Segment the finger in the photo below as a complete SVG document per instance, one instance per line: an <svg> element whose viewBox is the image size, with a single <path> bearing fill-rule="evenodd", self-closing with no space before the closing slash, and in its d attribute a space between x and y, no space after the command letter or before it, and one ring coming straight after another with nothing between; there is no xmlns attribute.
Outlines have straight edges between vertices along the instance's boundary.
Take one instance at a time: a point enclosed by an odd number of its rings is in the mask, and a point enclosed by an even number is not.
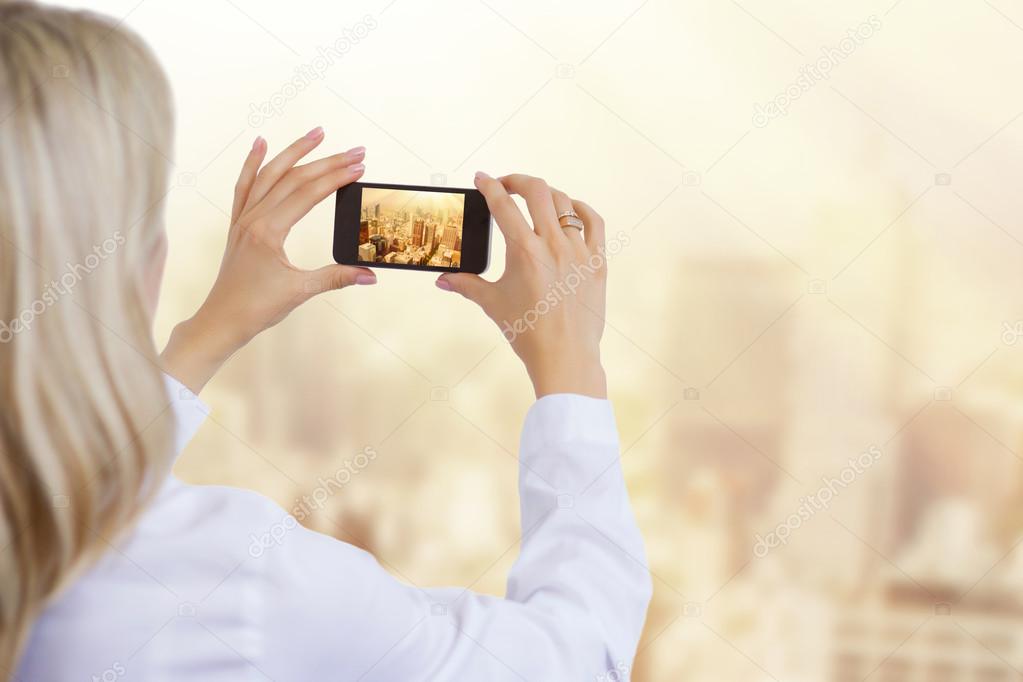
<svg viewBox="0 0 1023 682"><path fill-rule="evenodd" d="M360 163L327 173L299 187L279 204L257 220L275 233L286 236L290 229L318 203L341 187L358 179L365 172L365 166Z"/></svg>
<svg viewBox="0 0 1023 682"><path fill-rule="evenodd" d="M271 210L299 187L320 177L330 172L345 168L360 162L365 158L365 147L357 147L343 153L334 155L292 168L285 173L258 205L250 207L250 215L254 218L264 215Z"/></svg>
<svg viewBox="0 0 1023 682"><path fill-rule="evenodd" d="M246 207L253 206L262 200L283 174L293 167L299 160L305 156L321 143L324 137L323 127L317 127L290 145L259 171L250 193Z"/></svg>
<svg viewBox="0 0 1023 682"><path fill-rule="evenodd" d="M474 274L464 273L445 273L438 278L435 285L443 290L455 292L483 307L485 301L493 284Z"/></svg>
<svg viewBox="0 0 1023 682"><path fill-rule="evenodd" d="M581 201L573 200L572 203L574 209L582 219L585 225L585 241L590 250L595 253L605 246L605 224L603 218L591 207L587 204Z"/></svg>
<svg viewBox="0 0 1023 682"><path fill-rule="evenodd" d="M534 236L525 218L503 185L497 180L482 172L477 172L474 181L477 188L483 195L493 216L506 240L509 244L523 245Z"/></svg>
<svg viewBox="0 0 1023 682"><path fill-rule="evenodd" d="M266 140L260 136L255 139L251 149L243 165L238 179L235 188L231 219L232 226L236 223L245 205L251 189L267 150Z"/></svg>
<svg viewBox="0 0 1023 682"><path fill-rule="evenodd" d="M353 285L371 285L377 282L375 274L368 268L331 264L312 271L304 272L303 293L310 297L322 292L341 289Z"/></svg>
<svg viewBox="0 0 1023 682"><path fill-rule="evenodd" d="M508 192L521 196L525 199L533 224L535 232L541 236L554 240L562 239L563 235L558 222L551 191L547 184L543 179L521 174L513 174L498 178Z"/></svg>
<svg viewBox="0 0 1023 682"><path fill-rule="evenodd" d="M568 195L554 188L551 188L553 202L556 211L556 215L560 216L565 213L570 211L575 212L573 207L572 200ZM570 225L564 226L566 221L559 219L559 226L567 238L579 242L583 242L583 231Z"/></svg>

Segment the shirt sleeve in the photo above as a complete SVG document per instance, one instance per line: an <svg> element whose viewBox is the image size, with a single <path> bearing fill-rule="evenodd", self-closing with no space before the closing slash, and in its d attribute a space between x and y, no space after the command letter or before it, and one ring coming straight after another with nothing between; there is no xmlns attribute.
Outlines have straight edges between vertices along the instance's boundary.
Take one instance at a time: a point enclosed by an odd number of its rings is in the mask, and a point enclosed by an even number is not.
<svg viewBox="0 0 1023 682"><path fill-rule="evenodd" d="M520 555L511 569L505 599L482 595L463 588L422 588L405 585L391 576L366 552L298 526L280 546L266 550L274 563L266 574L272 584L265 594L277 647L265 673L278 680L302 679L302 675L326 676L344 670L343 679L376 680L567 680L620 679L631 668L652 588L642 542L632 516L619 463L618 438L609 402L575 395L551 395L537 401L527 415L521 440L520 479L522 538ZM301 637L289 629L297 621L303 624Z"/></svg>
<svg viewBox="0 0 1023 682"><path fill-rule="evenodd" d="M174 455L178 456L195 435L205 420L210 411L209 407L190 390L169 374L164 373L164 380L170 403L168 408L172 413L176 425L174 433Z"/></svg>

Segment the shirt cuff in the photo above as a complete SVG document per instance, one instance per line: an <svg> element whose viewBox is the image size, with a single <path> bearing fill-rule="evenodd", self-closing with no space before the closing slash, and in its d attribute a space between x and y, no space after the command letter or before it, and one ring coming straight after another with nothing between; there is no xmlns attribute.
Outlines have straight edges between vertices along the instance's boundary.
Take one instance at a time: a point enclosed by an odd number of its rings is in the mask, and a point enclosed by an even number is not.
<svg viewBox="0 0 1023 682"><path fill-rule="evenodd" d="M617 459L619 439L612 405L609 401L575 394L555 394L542 397L533 404L526 416L521 439L521 460L528 470L540 476L550 484L570 490L580 485L587 485Z"/></svg>
<svg viewBox="0 0 1023 682"><path fill-rule="evenodd" d="M180 454L204 422L211 409L189 389L169 374L164 373L164 379L175 422L175 455Z"/></svg>

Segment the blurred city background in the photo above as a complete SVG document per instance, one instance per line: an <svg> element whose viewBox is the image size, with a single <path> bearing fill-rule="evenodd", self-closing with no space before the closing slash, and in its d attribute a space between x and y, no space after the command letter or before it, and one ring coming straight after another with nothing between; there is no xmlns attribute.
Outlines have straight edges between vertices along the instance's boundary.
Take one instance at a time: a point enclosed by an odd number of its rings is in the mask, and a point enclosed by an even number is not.
<svg viewBox="0 0 1023 682"><path fill-rule="evenodd" d="M267 136L272 153L318 124L328 131L323 154L367 145L367 180L465 187L475 171L532 173L596 207L630 243L612 258L604 357L622 439L623 465L654 575L655 595L632 675L633 681L997 681L1023 678L1023 404L1023 191L1023 6L1010 0L826 0L635 0L598 3L491 0L296 2L98 0L88 5L122 19L154 45L174 84L179 124L167 214L171 248L158 329L160 341L198 306L218 270L236 173L255 135ZM465 300L435 289L432 275L381 271L378 285L319 296L238 354L202 394L213 413L176 468L186 481L251 487L292 509L368 448L372 450L303 522L369 550L400 579L416 585L465 585L498 595L517 552L516 442L532 394L524 372L494 325ZM287 246L296 263L310 268L330 261L332 199L300 222ZM502 270L503 244L497 241L491 275Z"/></svg>

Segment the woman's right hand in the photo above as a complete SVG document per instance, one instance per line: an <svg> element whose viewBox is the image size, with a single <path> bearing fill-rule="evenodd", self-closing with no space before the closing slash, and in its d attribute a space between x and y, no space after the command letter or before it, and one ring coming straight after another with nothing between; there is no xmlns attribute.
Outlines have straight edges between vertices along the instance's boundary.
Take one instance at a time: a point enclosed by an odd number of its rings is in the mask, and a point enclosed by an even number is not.
<svg viewBox="0 0 1023 682"><path fill-rule="evenodd" d="M606 379L600 360L599 344L604 327L607 274L603 219L589 206L549 187L543 179L517 174L496 179L478 172L474 183L483 194L507 244L506 268L500 279L491 283L476 275L464 273L444 274L436 281L439 288L455 291L480 305L486 314L497 323L528 371L538 398L554 393L572 393L606 399ZM585 225L585 231L559 225L558 214L574 209ZM532 224L524 217L510 195L517 194L525 199Z"/></svg>

